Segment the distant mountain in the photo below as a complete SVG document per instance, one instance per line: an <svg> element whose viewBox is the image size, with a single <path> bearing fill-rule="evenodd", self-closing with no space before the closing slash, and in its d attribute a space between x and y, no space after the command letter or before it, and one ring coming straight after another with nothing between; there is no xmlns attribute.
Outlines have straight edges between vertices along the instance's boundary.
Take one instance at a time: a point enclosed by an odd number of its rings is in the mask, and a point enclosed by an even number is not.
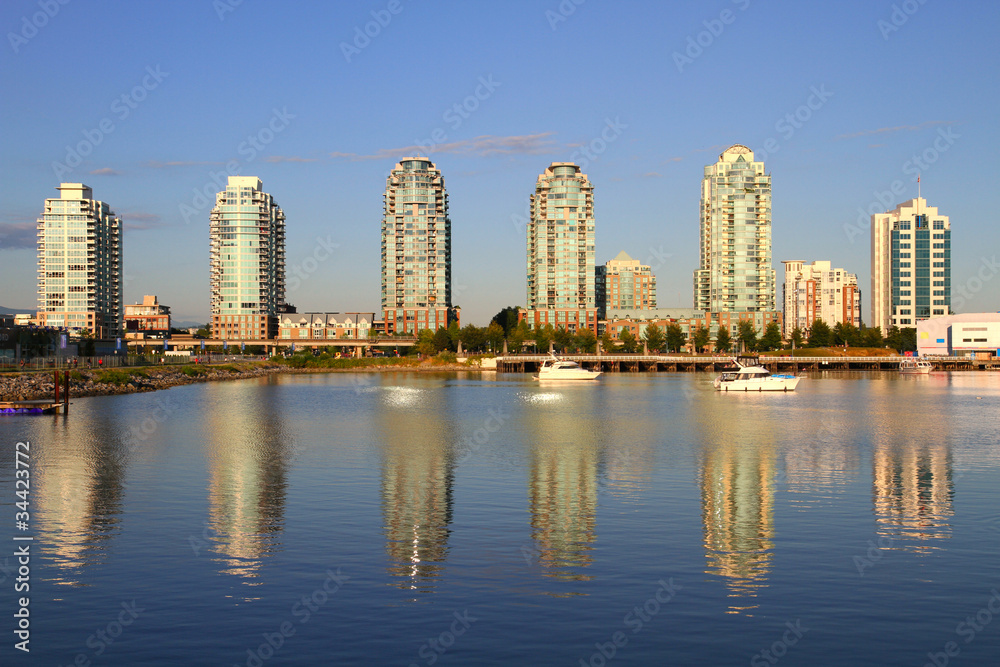
<svg viewBox="0 0 1000 667"><path fill-rule="evenodd" d="M178 321L174 322L171 322L171 327L180 329L184 329L197 327L200 328L204 326L206 322L186 321Z"/></svg>
<svg viewBox="0 0 1000 667"><path fill-rule="evenodd" d="M29 313L34 314L34 309L29 309L25 308L21 309L13 309L0 306L0 314L14 314Z"/></svg>

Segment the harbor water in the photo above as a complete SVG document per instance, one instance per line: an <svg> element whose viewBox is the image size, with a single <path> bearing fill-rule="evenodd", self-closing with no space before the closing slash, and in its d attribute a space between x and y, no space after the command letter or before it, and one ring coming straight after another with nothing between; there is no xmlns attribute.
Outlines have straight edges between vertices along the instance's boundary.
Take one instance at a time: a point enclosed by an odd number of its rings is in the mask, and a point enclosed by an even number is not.
<svg viewBox="0 0 1000 667"><path fill-rule="evenodd" d="M68 415L0 418L1 580L4 627L0 664L101 665L774 665L993 665L1000 650L1000 374L959 372L912 376L878 372L813 374L792 393L726 395L714 391L708 374L605 374L596 382L540 383L520 374L390 373L289 375L189 385L155 393L74 399ZM30 597L30 654L16 648L21 597ZM17 496L19 473L17 443L30 450L30 493ZM18 555L29 551L28 591L17 592ZM28 519L23 530L16 521L26 495Z"/></svg>

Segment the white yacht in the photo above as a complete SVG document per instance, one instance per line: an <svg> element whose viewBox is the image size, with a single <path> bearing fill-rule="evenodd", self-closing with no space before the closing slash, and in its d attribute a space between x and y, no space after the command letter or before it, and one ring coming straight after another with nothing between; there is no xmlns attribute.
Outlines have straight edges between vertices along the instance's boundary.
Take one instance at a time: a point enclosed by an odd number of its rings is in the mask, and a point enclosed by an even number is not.
<svg viewBox="0 0 1000 667"><path fill-rule="evenodd" d="M900 372L903 374L926 374L933 370L932 364L928 361L922 358L908 357L902 360L900 364Z"/></svg>
<svg viewBox="0 0 1000 667"><path fill-rule="evenodd" d="M723 372L714 382L715 389L721 391L785 391L794 391L801 378L795 375L788 375L782 374L772 375L767 369L755 364L733 359L736 370Z"/></svg>
<svg viewBox="0 0 1000 667"><path fill-rule="evenodd" d="M533 379L540 380L592 380L597 378L602 372L584 369L576 362L568 360L563 360L551 355L551 357L543 362L537 374Z"/></svg>

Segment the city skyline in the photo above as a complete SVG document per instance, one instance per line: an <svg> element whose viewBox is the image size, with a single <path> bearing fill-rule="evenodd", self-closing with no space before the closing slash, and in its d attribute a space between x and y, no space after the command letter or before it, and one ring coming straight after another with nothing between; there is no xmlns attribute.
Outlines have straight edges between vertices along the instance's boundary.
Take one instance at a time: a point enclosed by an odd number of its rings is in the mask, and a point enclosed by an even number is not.
<svg viewBox="0 0 1000 667"><path fill-rule="evenodd" d="M22 28L39 10L37 2L4 2L0 22L7 34L5 80L14 94L0 103L12 132L5 136L0 213L0 275L5 287L0 306L30 309L36 300L34 226L40 204L60 182L87 182L125 222L124 301L156 293L180 321L208 321L210 301L205 275L209 210L231 172L261 178L288 214L287 270L302 275L286 299L306 310L377 310L380 289L375 226L385 174L400 158L421 151L448 176L453 224L453 303L462 307L462 321L483 325L505 305L525 306L524 241L529 181L551 162L575 161L595 186L596 265L623 251L653 268L661 307L690 306L691 272L698 268L698 180L711 157L735 142L750 147L774 177L772 266L785 259L826 260L858 275L859 285L869 285L869 218L916 196L919 171L925 196L959 224L951 255L956 311L998 311L998 293L984 277L1000 238L983 194L995 182L996 168L964 169L999 138L991 116L997 93L970 78L996 69L1000 55L988 45L1000 8L925 5L894 19L893 3L761 4L744 0L689 7L582 3L566 16L558 7L530 3L450 9L406 3L389 15L386 6L275 7L241 4L221 12L210 3L176 2L154 9L129 3L107 3L95 9L69 3L33 31ZM101 43L81 53L74 45L76 25L87 20L124 35L148 25L143 37L123 47ZM415 31L448 47L399 61L399 42ZM235 59L261 64L257 73L221 76L215 64ZM779 71L781 76L750 75L732 68L752 44L757 72ZM183 39L203 45L198 53L180 53L175 47ZM924 91L919 105L898 104L916 89ZM71 53L76 72L65 68Z"/></svg>

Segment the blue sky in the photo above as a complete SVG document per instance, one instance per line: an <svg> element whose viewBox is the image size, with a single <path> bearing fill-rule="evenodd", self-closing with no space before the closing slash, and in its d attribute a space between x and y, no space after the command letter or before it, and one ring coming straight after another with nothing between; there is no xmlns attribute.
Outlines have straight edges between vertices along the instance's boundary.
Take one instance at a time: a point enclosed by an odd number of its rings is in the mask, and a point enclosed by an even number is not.
<svg viewBox="0 0 1000 667"><path fill-rule="evenodd" d="M286 213L288 267L317 266L287 298L302 311L378 310L381 200L386 177L398 158L421 143L445 176L453 228L453 295L465 321L483 325L504 306L525 304L524 213L537 176L553 161L577 161L595 184L598 264L623 251L655 266L660 306L690 306L698 251L698 204L702 169L733 143L745 144L764 158L773 179L773 261L780 280L782 259L827 260L858 274L868 321L869 237L863 210L887 209L916 195L918 168L924 197L952 220L954 294L966 289L961 312L1000 310L1000 281L994 259L1000 249L995 197L1000 167L990 156L1000 144L997 120L1000 8L996 3L899 1L789 2L731 0L673 3L554 0L534 2L283 2L207 0L104 2L7 0L0 5L3 132L0 137L0 306L35 308L34 221L60 181L83 181L125 218L125 302L156 293L178 320L208 321L208 210L195 191L214 193L228 167L259 178ZM321 263L303 262L334 243L336 249ZM66 150L84 144L80 164Z"/></svg>

